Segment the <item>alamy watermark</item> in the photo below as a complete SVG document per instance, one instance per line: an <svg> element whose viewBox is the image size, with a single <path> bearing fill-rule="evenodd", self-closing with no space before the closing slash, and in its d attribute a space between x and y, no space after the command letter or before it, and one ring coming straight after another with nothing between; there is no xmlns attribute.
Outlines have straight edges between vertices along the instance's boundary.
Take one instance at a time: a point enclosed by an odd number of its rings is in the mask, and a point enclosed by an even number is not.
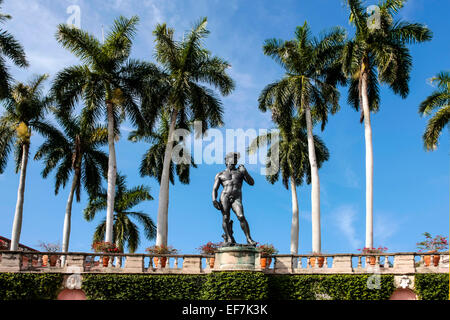
<svg viewBox="0 0 450 320"><path fill-rule="evenodd" d="M172 160L175 164L191 164L192 160L196 164L224 164L225 155L231 152L238 152L241 156L239 162L241 164L261 165L260 174L265 175L272 175L277 173L279 169L279 131L275 129L259 129L257 130L252 128L245 130L241 128L237 129L226 129L225 133L221 130L213 128L209 129L199 138L195 138L195 132L202 132L202 121L194 121L194 132L185 129L176 129L173 133L171 140L176 142L171 154ZM258 137L265 137L260 140L268 143L260 143L256 151L250 155L247 152L248 147ZM270 147L270 159L266 158Z"/></svg>
<svg viewBox="0 0 450 320"><path fill-rule="evenodd" d="M367 19L367 26L370 30L374 30L382 28L381 27L381 19L380 8L376 5L372 5L368 7L367 7L366 11L369 15Z"/></svg>
<svg viewBox="0 0 450 320"><path fill-rule="evenodd" d="M66 24L79 29L81 28L81 9L79 5L71 5L66 9L66 13L70 15L66 21Z"/></svg>

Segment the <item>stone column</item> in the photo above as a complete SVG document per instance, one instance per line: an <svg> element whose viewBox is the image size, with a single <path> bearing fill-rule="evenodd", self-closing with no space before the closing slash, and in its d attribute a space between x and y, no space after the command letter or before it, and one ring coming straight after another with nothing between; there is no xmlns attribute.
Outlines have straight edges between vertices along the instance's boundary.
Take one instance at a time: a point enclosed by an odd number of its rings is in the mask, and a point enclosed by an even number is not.
<svg viewBox="0 0 450 320"><path fill-rule="evenodd" d="M22 260L22 254L20 253L13 253L3 252L2 255L2 259L0 265L0 272L18 272L21 270Z"/></svg>
<svg viewBox="0 0 450 320"><path fill-rule="evenodd" d="M185 273L201 273L202 271L201 261L202 257L196 256L184 256L182 272Z"/></svg>
<svg viewBox="0 0 450 320"><path fill-rule="evenodd" d="M411 273L415 273L415 263L414 256L413 254L411 255L396 255L394 258L394 267L393 269L394 273L400 273L404 274Z"/></svg>
<svg viewBox="0 0 450 320"><path fill-rule="evenodd" d="M350 256L334 256L333 259L332 270L330 270L334 273L351 273L353 272L352 265L352 257Z"/></svg>
<svg viewBox="0 0 450 320"><path fill-rule="evenodd" d="M289 257L276 257L274 263L275 274L276 273L292 273L293 271L293 257L291 256L287 256Z"/></svg>
<svg viewBox="0 0 450 320"><path fill-rule="evenodd" d="M144 272L144 257L142 256L126 256L125 264L124 267L123 272L126 273L140 273Z"/></svg>

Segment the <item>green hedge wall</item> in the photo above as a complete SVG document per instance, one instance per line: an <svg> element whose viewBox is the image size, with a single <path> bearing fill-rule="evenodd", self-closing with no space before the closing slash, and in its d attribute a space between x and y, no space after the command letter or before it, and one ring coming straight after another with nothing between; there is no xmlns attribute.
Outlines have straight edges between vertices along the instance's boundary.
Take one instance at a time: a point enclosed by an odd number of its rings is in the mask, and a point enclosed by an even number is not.
<svg viewBox="0 0 450 320"><path fill-rule="evenodd" d="M261 300L268 299L270 290L269 283L269 277L261 273L251 272L222 272L218 273L212 273L207 275L203 288L201 290L201 299L208 300Z"/></svg>
<svg viewBox="0 0 450 320"><path fill-rule="evenodd" d="M244 300L263 300L267 299L282 300L298 299L303 300L329 299L338 300L385 300L389 298L394 290L394 275L380 275L379 289L369 289L367 283L374 279L367 275L273 275L254 272L222 272L203 275L146 275L138 274L134 275L124 274L84 274L82 287L88 299L107 300L176 300L180 299L193 300L231 300L235 299ZM0 300L49 299L55 299L62 285L63 279L63 274L0 273ZM421 300L448 300L448 274L416 274L415 281L416 292ZM376 285L376 281L371 282Z"/></svg>
<svg viewBox="0 0 450 320"><path fill-rule="evenodd" d="M394 275L380 275L379 284L375 278L370 278L372 275L271 275L271 287L269 291L272 299L289 300L295 299L296 300L388 300L394 290ZM371 290L367 285L368 281L374 285L380 284Z"/></svg>
<svg viewBox="0 0 450 320"><path fill-rule="evenodd" d="M63 274L53 274L47 273L43 274L23 273L0 273L0 300L30 300L51 299L55 299L63 283Z"/></svg>
<svg viewBox="0 0 450 320"><path fill-rule="evenodd" d="M449 274L416 274L415 279L415 285L416 291L418 295L420 300L448 300L449 296Z"/></svg>
<svg viewBox="0 0 450 320"><path fill-rule="evenodd" d="M392 275L380 275L380 289L367 289L367 282L370 275L268 275L252 272L221 272L203 275L85 275L82 288L89 299L110 300L120 299L143 300L169 300L173 299L208 300L262 300L266 299L285 300L297 299L306 300L326 299L347 300L381 300L388 299L394 290L394 280Z"/></svg>
<svg viewBox="0 0 450 320"><path fill-rule="evenodd" d="M89 274L83 276L82 290L84 291L88 299L105 300L154 300L199 299L199 293L205 280L205 276L199 275L124 275L116 274L112 275L108 274Z"/></svg>

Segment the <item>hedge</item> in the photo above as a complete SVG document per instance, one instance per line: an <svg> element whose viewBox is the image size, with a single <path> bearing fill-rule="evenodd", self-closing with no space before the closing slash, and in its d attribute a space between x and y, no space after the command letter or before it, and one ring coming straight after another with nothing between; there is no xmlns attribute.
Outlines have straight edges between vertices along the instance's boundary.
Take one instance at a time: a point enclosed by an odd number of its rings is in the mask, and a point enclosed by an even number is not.
<svg viewBox="0 0 450 320"><path fill-rule="evenodd" d="M265 300L269 299L280 300L313 300L322 299L345 300L388 300L394 290L394 275L376 275L377 278L367 274L353 275L283 275L265 274L257 272L221 272L202 275L175 275L115 274L84 274L82 287L88 299L101 300L204 300ZM43 274L27 273L0 273L0 300L49 299L55 299L62 286L63 275L47 273ZM448 274L416 274L415 279L416 292L421 300L448 300ZM371 282L377 287L372 289L367 286Z"/></svg>
<svg viewBox="0 0 450 320"><path fill-rule="evenodd" d="M63 274L55 274L47 273L43 274L25 273L0 273L0 300L32 300L51 299L55 299L59 290L61 289L63 282Z"/></svg>
<svg viewBox="0 0 450 320"><path fill-rule="evenodd" d="M379 289L368 289L367 284L370 275L267 275L256 272L222 272L202 275L85 275L82 288L89 299L110 300L122 299L131 300L169 300L173 299L206 300L264 300L268 299L283 300L299 299L304 300L331 299L342 300L377 300L388 299L394 290L394 282L393 275L380 275L380 284Z"/></svg>
<svg viewBox="0 0 450 320"><path fill-rule="evenodd" d="M449 274L416 274L415 279L415 285L416 291L418 295L420 300L449 300Z"/></svg>
<svg viewBox="0 0 450 320"><path fill-rule="evenodd" d="M206 276L206 280L201 292L201 298L205 300L263 300L268 298L270 290L268 278L263 273L253 272L221 272L219 273L211 273Z"/></svg>
<svg viewBox="0 0 450 320"><path fill-rule="evenodd" d="M395 289L394 284L394 276L392 275L292 275L273 275L271 278L271 290L269 291L272 299L287 300L362 300L388 300ZM372 289L368 287L368 282L372 284ZM379 284L377 277L379 276Z"/></svg>
<svg viewBox="0 0 450 320"><path fill-rule="evenodd" d="M105 300L154 300L199 299L199 294L206 277L199 275L144 275L96 274L88 274L83 276L82 290L84 291L88 299Z"/></svg>

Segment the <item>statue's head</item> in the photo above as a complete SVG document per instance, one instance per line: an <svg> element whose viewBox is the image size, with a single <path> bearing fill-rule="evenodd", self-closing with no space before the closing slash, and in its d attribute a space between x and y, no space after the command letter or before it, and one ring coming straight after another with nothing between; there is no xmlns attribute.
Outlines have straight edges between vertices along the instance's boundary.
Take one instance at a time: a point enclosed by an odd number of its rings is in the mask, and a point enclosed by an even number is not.
<svg viewBox="0 0 450 320"><path fill-rule="evenodd" d="M237 163L240 157L240 153L238 152L229 152L225 157L225 164L227 168L233 168Z"/></svg>

